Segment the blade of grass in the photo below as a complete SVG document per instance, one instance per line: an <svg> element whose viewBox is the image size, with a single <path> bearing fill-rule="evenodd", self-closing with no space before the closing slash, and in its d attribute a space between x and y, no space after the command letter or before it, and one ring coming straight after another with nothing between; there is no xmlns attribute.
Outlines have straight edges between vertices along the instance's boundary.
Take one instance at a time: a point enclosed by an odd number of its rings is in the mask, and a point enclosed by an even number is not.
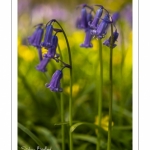
<svg viewBox="0 0 150 150"><path fill-rule="evenodd" d="M35 127L36 131L41 134L41 136L47 140L50 144L52 149L55 150L60 150L60 147L59 147L57 139L55 138L49 130L43 127Z"/></svg>
<svg viewBox="0 0 150 150"><path fill-rule="evenodd" d="M23 146L30 147L32 146L28 144L24 139L19 136L18 137L18 145L22 147L17 147L21 149L22 149Z"/></svg>
<svg viewBox="0 0 150 150"><path fill-rule="evenodd" d="M80 123L75 123L75 124L71 126L70 131L70 132L74 132L76 129L77 128L82 125L84 125L90 127L90 128L96 130L94 129L98 129L101 134L101 135L106 136L107 136L107 132L105 131L99 126L92 123L84 122L78 122Z"/></svg>
<svg viewBox="0 0 150 150"><path fill-rule="evenodd" d="M43 147L44 148L45 147L43 143L34 135L31 131L22 125L23 124L18 123L18 125L19 129L20 129L32 138L38 145L39 146L42 148Z"/></svg>
<svg viewBox="0 0 150 150"><path fill-rule="evenodd" d="M79 148L78 146L78 150L87 150L87 148L89 144L90 143L84 143L86 144L82 144ZM73 137L74 137L74 136L73 135Z"/></svg>
<svg viewBox="0 0 150 150"><path fill-rule="evenodd" d="M77 139L85 141L92 143L96 145L97 143L97 138L93 136L91 136L84 134L74 134L73 137L75 139Z"/></svg>
<svg viewBox="0 0 150 150"><path fill-rule="evenodd" d="M132 126L113 126L112 129L115 130L132 130Z"/></svg>

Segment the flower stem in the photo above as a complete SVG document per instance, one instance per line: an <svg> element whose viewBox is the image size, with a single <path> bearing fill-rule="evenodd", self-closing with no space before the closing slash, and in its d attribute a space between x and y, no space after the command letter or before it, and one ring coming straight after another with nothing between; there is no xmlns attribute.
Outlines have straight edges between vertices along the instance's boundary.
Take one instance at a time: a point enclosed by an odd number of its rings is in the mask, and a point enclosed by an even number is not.
<svg viewBox="0 0 150 150"><path fill-rule="evenodd" d="M43 58L42 57L42 49L41 48L37 48L38 50L39 59L41 62Z"/></svg>
<svg viewBox="0 0 150 150"><path fill-rule="evenodd" d="M63 33L65 38L68 50L69 59L69 63L71 67L70 70L70 91L69 106L69 127L73 126L72 125L72 63L71 52L68 40L66 35L63 29L59 23L55 20L52 21L54 21L59 25L62 30ZM70 150L73 150L73 142L72 137L72 133L69 129L69 142Z"/></svg>
<svg viewBox="0 0 150 150"><path fill-rule="evenodd" d="M61 122L64 123L65 122L64 115L64 100L63 93L61 93L61 104L60 102L61 108ZM61 126L62 142L62 150L65 150L65 126L63 123ZM63 80L61 83L63 87Z"/></svg>
<svg viewBox="0 0 150 150"><path fill-rule="evenodd" d="M99 93L98 98L98 126L101 126L101 120L102 106L102 97L103 83L103 68L102 53L102 42L103 41L99 40L99 68L100 66L99 71L100 71L99 74L99 89L98 87L99 90L98 95ZM96 150L100 150L100 133L98 129L97 140L97 145Z"/></svg>
<svg viewBox="0 0 150 150"><path fill-rule="evenodd" d="M62 143L62 150L65 150L65 125L63 123L65 122L64 113L64 102L63 91L61 94L61 98L60 96L61 100L60 98L61 112L61 124L62 122L61 129ZM62 54L61 51L59 44L58 43L58 48L61 60L63 60ZM62 88L63 86L63 78L61 82Z"/></svg>
<svg viewBox="0 0 150 150"><path fill-rule="evenodd" d="M113 26L111 23L111 42L110 46L111 44L110 49L110 94L109 109L109 117L108 132L108 144L107 142L108 146L107 144L107 150L111 150L111 136L112 122L112 106L113 92L113 82L112 84L113 79L112 68L113 70L112 65L112 61L113 57L112 59L113 53L113 46L112 48L113 42Z"/></svg>

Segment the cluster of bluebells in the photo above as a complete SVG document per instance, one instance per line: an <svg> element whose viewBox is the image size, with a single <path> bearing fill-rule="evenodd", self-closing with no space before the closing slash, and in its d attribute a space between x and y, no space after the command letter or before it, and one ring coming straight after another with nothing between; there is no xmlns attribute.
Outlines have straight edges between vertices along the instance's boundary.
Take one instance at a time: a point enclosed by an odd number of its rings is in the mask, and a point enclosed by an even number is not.
<svg viewBox="0 0 150 150"><path fill-rule="evenodd" d="M98 7L99 7L94 16L93 15L94 10L93 7L87 5L87 4L83 4L78 7L81 7L81 16L77 19L76 23L76 27L79 29L83 29L85 32L85 39L83 43L79 46L82 47L89 48L93 46L91 42L91 40L95 37L99 39L100 39L104 38L107 33L108 27L109 29L110 24L115 24L115 23L118 18L119 17L117 13L116 13L111 16L110 15L108 11L101 5L94 5ZM103 44L109 47L112 46L113 48L116 46L115 42L117 39L119 35L115 26L115 31L113 34L113 40L111 44L111 37L103 42ZM104 16L103 18L101 17Z"/></svg>
<svg viewBox="0 0 150 150"><path fill-rule="evenodd" d="M59 59L59 54L56 53L56 51L58 44L58 39L57 34L58 32L62 32L62 30L57 28L54 28L52 24L54 20L53 18L53 20L49 22L44 26L42 23L35 26L35 30L33 33L28 39L29 44L37 48L39 56L40 63L39 61L39 63L36 67L37 70L42 72L46 72L47 70L46 68L51 59L53 59L57 62L59 62L63 63L64 67L63 65L62 69L58 70L55 71L51 79L50 83L47 83L46 86L48 88L52 91L57 92L62 92L62 88L60 86L60 81L63 76L63 72L62 72L65 67L71 68L70 67L70 66ZM42 48L43 46L46 50L47 48L47 52L43 57L42 55Z"/></svg>

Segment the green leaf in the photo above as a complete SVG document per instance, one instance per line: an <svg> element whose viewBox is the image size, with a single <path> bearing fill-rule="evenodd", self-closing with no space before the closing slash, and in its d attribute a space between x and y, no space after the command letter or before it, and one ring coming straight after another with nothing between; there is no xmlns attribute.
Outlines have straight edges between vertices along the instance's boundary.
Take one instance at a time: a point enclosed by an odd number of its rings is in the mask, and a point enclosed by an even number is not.
<svg viewBox="0 0 150 150"><path fill-rule="evenodd" d="M22 146L31 147L31 145L30 145L23 139L19 136L18 137L18 143L20 147L18 147L18 150L20 148L20 150Z"/></svg>
<svg viewBox="0 0 150 150"><path fill-rule="evenodd" d="M73 134L73 138L76 139L82 140L95 144L97 144L97 138L93 136L90 136L86 134Z"/></svg>
<svg viewBox="0 0 150 150"><path fill-rule="evenodd" d="M82 144L79 148L78 146L78 150L87 150L87 146L90 144L86 143L84 144Z"/></svg>
<svg viewBox="0 0 150 150"><path fill-rule="evenodd" d="M63 123L56 123L54 124L55 126L60 125L68 125L70 123L66 122L61 122Z"/></svg>
<svg viewBox="0 0 150 150"><path fill-rule="evenodd" d="M123 110L124 111L120 112L120 107L115 104L113 104L113 110L119 112L120 113L124 113L122 114L128 117L128 118L132 118L132 113L126 109L124 107Z"/></svg>
<svg viewBox="0 0 150 150"><path fill-rule="evenodd" d="M57 140L52 134L49 130L43 127L35 127L35 128L37 131L38 132L42 135L42 137L46 139L51 145L52 150L60 150L60 148L58 144Z"/></svg>
<svg viewBox="0 0 150 150"><path fill-rule="evenodd" d="M132 126L113 126L112 129L115 130L132 130Z"/></svg>
<svg viewBox="0 0 150 150"><path fill-rule="evenodd" d="M71 126L70 131L73 132L74 132L75 129L82 125L85 125L89 127L94 130L97 129L98 129L101 134L101 135L105 135L108 133L105 131L99 126L92 123L82 122L78 122L80 123L77 123Z"/></svg>
<svg viewBox="0 0 150 150"><path fill-rule="evenodd" d="M38 146L43 147L44 147L44 145L32 132L21 124L19 123L18 122L18 127L24 132L30 136L38 145Z"/></svg>

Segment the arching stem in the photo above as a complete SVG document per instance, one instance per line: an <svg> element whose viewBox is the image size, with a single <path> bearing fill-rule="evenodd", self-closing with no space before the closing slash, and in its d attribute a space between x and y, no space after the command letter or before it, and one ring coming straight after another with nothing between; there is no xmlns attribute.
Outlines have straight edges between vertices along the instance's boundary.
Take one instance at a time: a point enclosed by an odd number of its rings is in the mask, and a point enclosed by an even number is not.
<svg viewBox="0 0 150 150"><path fill-rule="evenodd" d="M71 65L70 72L70 91L69 106L69 127L73 126L72 125L72 63L71 52L68 39L63 29L59 23L58 24L57 20L53 19L52 21L57 23L62 30L62 32L64 35L66 42L68 50L69 62L70 67ZM73 150L73 142L72 137L72 133L69 129L69 144L70 150Z"/></svg>

